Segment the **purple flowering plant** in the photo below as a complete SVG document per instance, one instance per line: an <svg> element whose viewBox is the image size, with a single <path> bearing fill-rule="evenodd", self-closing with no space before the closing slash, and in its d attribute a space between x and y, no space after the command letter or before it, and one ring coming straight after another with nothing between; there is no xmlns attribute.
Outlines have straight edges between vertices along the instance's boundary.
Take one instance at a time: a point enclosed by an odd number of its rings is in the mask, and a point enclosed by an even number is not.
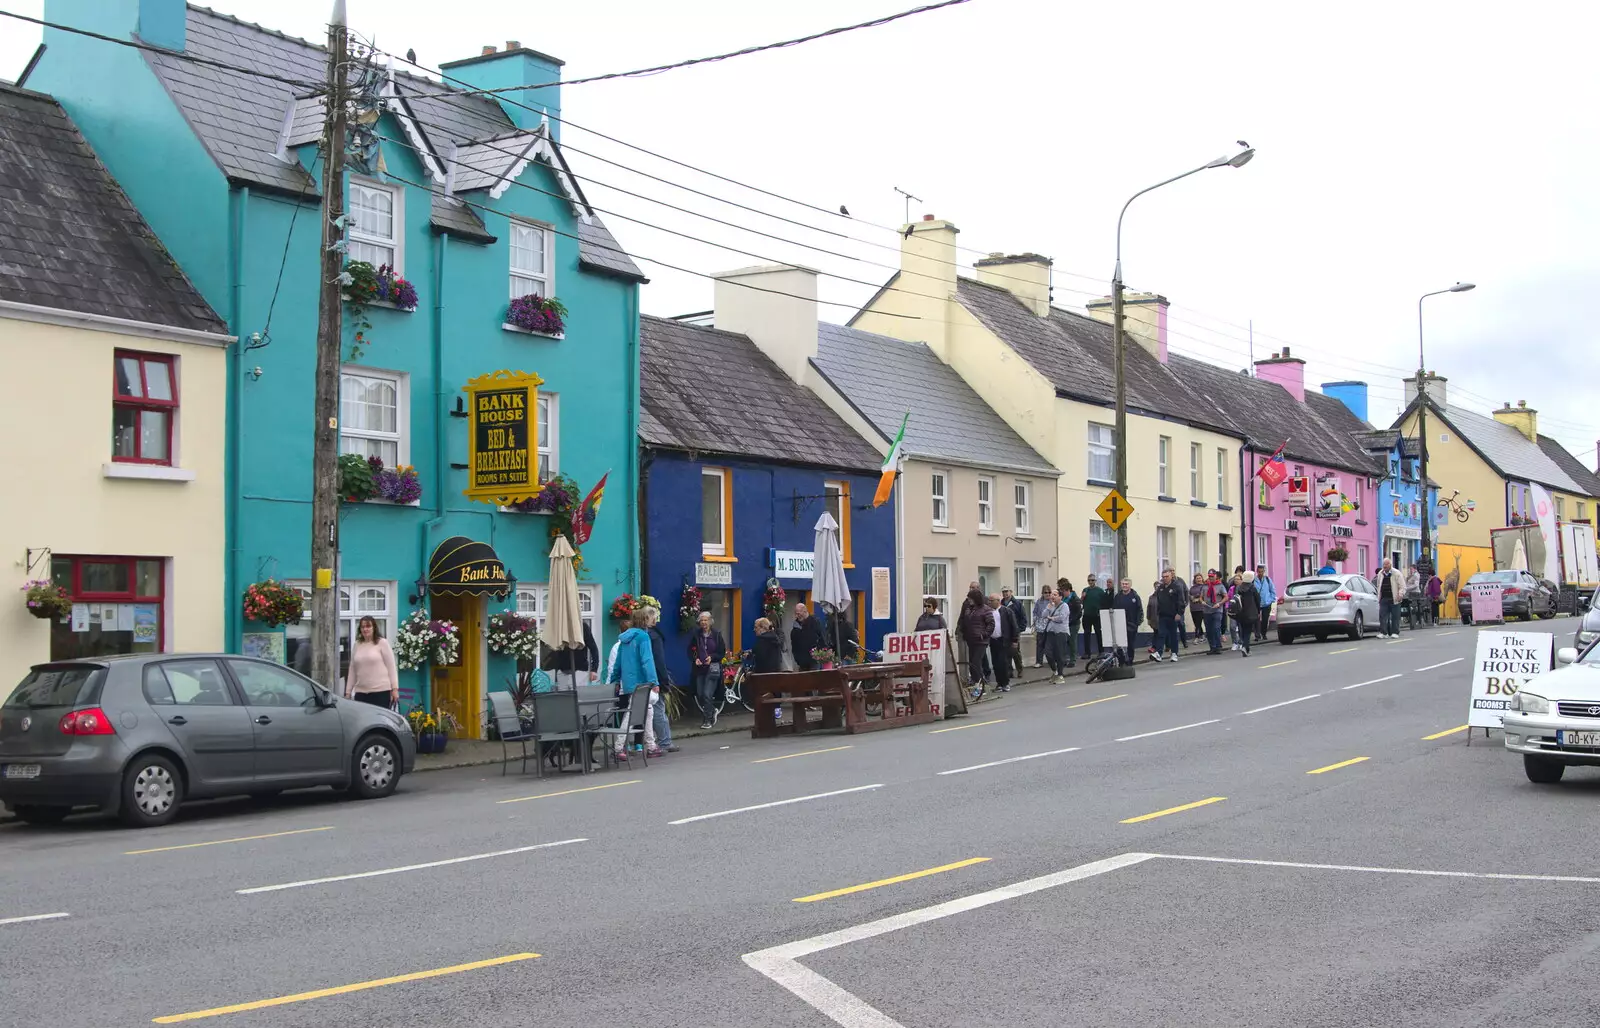
<svg viewBox="0 0 1600 1028"><path fill-rule="evenodd" d="M511 300L507 315L507 321L514 326L530 331L553 335L561 334L564 330L564 319L569 313L566 307L555 297L545 298L537 294L528 294Z"/></svg>
<svg viewBox="0 0 1600 1028"><path fill-rule="evenodd" d="M392 304L406 310L414 310L418 304L418 296L414 285L400 275L389 265L381 265L376 272L376 291L375 300Z"/></svg>
<svg viewBox="0 0 1600 1028"><path fill-rule="evenodd" d="M22 587L26 595L26 607L29 613L38 618L52 620L63 617L70 613L71 602L65 589L48 580L28 580Z"/></svg>

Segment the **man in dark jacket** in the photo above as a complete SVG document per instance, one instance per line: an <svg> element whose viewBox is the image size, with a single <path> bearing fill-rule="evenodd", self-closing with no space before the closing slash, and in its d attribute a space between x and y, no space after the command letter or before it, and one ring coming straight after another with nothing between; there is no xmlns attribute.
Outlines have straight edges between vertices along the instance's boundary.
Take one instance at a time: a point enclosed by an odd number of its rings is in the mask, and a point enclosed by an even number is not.
<svg viewBox="0 0 1600 1028"><path fill-rule="evenodd" d="M1105 647L1102 635L1099 615L1101 610L1108 605L1109 596L1107 590L1099 587L1095 576L1091 574L1081 595L1082 605L1084 654L1090 656L1104 651ZM1111 584L1108 577L1107 586Z"/></svg>
<svg viewBox="0 0 1600 1028"><path fill-rule="evenodd" d="M976 690L981 689L985 676L985 655L988 651L990 640L995 630L996 614L987 607L982 593L978 588L972 587L964 600L958 622L959 633L967 649L968 667L968 687Z"/></svg>
<svg viewBox="0 0 1600 1028"><path fill-rule="evenodd" d="M1002 605L1010 614L1017 628L1019 635L1031 628L1032 620L1028 607L1014 595L1013 589L1007 587L1002 590ZM1015 677L1020 680L1024 666L1019 640L1018 645L1013 648L1011 659Z"/></svg>
<svg viewBox="0 0 1600 1028"><path fill-rule="evenodd" d="M598 647L588 622L584 620L582 624L583 648L553 650L549 668L555 672L553 678L557 687L576 688L580 675L587 674L587 681L592 683L598 680L600 667L600 657Z"/></svg>
<svg viewBox="0 0 1600 1028"><path fill-rule="evenodd" d="M828 645L824 638L822 627L820 620L809 615L809 611L804 603L797 603L794 607L794 621L790 636L790 644L796 668L803 671L814 670L817 666L811 655L813 649L820 648Z"/></svg>
<svg viewBox="0 0 1600 1028"><path fill-rule="evenodd" d="M1164 659L1164 653L1170 650L1170 659L1174 662L1178 661L1179 639L1178 625L1188 601L1188 590L1176 579L1172 569L1166 569L1162 574L1155 598L1157 620L1154 646L1156 650L1155 660L1160 661Z"/></svg>
<svg viewBox="0 0 1600 1028"><path fill-rule="evenodd" d="M1120 656L1128 665L1133 663L1133 642L1138 629L1143 620L1144 611L1142 599L1133 588L1130 579L1124 578L1121 582L1121 590L1110 599L1109 608L1115 611L1121 611L1126 620L1127 646L1119 649Z"/></svg>
<svg viewBox="0 0 1600 1028"><path fill-rule="evenodd" d="M1005 607L999 595L991 594L987 599L987 605L993 615L993 619L989 644L992 669L1000 692L1010 692L1011 653L1018 646L1018 626L1009 609Z"/></svg>

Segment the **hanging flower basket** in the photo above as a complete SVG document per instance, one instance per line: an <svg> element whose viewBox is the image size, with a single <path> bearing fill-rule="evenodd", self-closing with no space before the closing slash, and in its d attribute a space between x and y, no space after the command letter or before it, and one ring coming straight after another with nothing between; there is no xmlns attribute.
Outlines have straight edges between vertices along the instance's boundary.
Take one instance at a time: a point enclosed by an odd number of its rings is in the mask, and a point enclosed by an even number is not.
<svg viewBox="0 0 1600 1028"><path fill-rule="evenodd" d="M416 670L431 664L446 666L456 663L460 653L460 630L452 621L430 619L425 611L415 610L400 626L396 634L394 645L397 666L404 670Z"/></svg>
<svg viewBox="0 0 1600 1028"><path fill-rule="evenodd" d="M628 593L622 593L614 600L610 608L609 617L614 622L628 620L636 608L640 605L633 595Z"/></svg>
<svg viewBox="0 0 1600 1028"><path fill-rule="evenodd" d="M506 655L521 660L535 660L539 655L539 635L534 618L514 611L504 611L491 615L487 620L484 631L488 649L493 653Z"/></svg>
<svg viewBox="0 0 1600 1028"><path fill-rule="evenodd" d="M71 602L65 589L47 580L28 580L22 588L26 595L25 601L28 612L37 618L49 620L58 620L69 615L71 610Z"/></svg>
<svg viewBox="0 0 1600 1028"><path fill-rule="evenodd" d="M561 335L564 331L564 319L569 313L566 307L555 297L546 298L536 294L527 294L510 301L506 317L506 323L524 331L550 335Z"/></svg>
<svg viewBox="0 0 1600 1028"><path fill-rule="evenodd" d="M1336 546L1328 551L1327 558L1333 562L1343 562L1349 558L1349 552L1344 546Z"/></svg>
<svg viewBox="0 0 1600 1028"><path fill-rule="evenodd" d="M786 594L781 585L771 585L766 588L763 598L763 611L766 618L773 622L774 626L780 625L784 614L784 606L786 599Z"/></svg>
<svg viewBox="0 0 1600 1028"><path fill-rule="evenodd" d="M248 585L245 591L243 602L245 620L271 626L299 623L303 615L303 599L298 591L272 579Z"/></svg>
<svg viewBox="0 0 1600 1028"><path fill-rule="evenodd" d="M684 585L680 601L679 615L680 629L684 632L691 632L695 627L702 609L702 596L700 591L695 585Z"/></svg>

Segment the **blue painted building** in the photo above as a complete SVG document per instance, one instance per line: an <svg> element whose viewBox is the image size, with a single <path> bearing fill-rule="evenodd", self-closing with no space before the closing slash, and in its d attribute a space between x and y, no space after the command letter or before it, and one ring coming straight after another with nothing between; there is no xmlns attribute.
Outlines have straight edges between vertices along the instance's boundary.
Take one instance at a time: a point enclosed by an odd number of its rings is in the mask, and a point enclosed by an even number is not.
<svg viewBox="0 0 1600 1028"><path fill-rule="evenodd" d="M1375 496L1379 546L1373 570L1385 559L1390 559L1396 567L1409 567L1422 558L1421 531L1422 519L1431 510L1434 514L1435 541L1437 527L1443 523L1442 510L1437 505L1437 485L1431 482L1424 491L1419 474L1419 447L1417 439L1406 437L1396 429L1378 429L1360 434L1358 440L1385 470L1377 485ZM1362 421L1367 421L1368 405L1367 383L1358 381L1323 383L1322 392L1339 400Z"/></svg>
<svg viewBox="0 0 1600 1028"><path fill-rule="evenodd" d="M643 498L643 577L646 592L661 601L669 668L679 685L691 682L688 639L677 617L685 587L694 586L732 649L750 649L769 579L775 578L787 594L781 633L787 649L794 602L811 600L808 561L814 550L814 526L825 509L841 524L841 546L853 601L847 612L866 648L880 651L884 633L894 631L895 505L871 506L882 456L811 391L793 381L746 336L682 321L647 317L641 319L641 491ZM875 570L881 583L875 610L873 587Z"/></svg>
<svg viewBox="0 0 1600 1028"><path fill-rule="evenodd" d="M415 288L416 306L346 307L340 418L342 452L381 459L387 469L413 467L421 493L344 504L340 520L342 636L366 613L389 634L415 608L464 625L463 658L457 666L402 673L403 698L452 707L470 735L479 732L485 691L503 687L515 671L512 660L487 653L480 627L490 613L515 606L542 619L554 518L467 500L468 427L462 387L471 379L508 369L542 377L536 405L539 477L568 476L579 497L610 471L606 500L582 554L581 609L601 638L607 597L637 587L638 285L644 278L590 209L557 143L558 89L548 87L495 100L394 71L385 62L376 68L383 111L375 126L377 161L345 181L349 258L392 267ZM241 593L252 582L272 577L309 589L311 465L322 163L317 153L323 112L311 91L326 73L324 48L174 0L47 0L44 17L121 39L136 37L177 52L159 55L50 29L30 83L55 92L176 260L247 347L234 349L230 366L226 599L229 648L264 645L242 618ZM445 65L453 82L489 87L559 79L560 61L519 47ZM490 587L440 584L449 539L486 544L513 580ZM563 331L534 333L509 325L508 299L532 293L559 298L569 310ZM308 627L290 626L282 656L302 667ZM184 59L198 56L239 71Z"/></svg>

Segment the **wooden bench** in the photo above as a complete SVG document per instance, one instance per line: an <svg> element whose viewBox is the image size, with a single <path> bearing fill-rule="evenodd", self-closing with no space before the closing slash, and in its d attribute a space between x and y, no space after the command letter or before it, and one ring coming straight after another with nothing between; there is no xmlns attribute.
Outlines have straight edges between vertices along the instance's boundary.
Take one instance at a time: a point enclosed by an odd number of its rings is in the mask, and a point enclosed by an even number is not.
<svg viewBox="0 0 1600 1028"><path fill-rule="evenodd" d="M776 731L784 729L796 734L804 733L815 727L826 729L838 729L844 726L845 698L837 694L811 694L807 695L768 695L756 701L756 715L757 723L764 721ZM774 713L785 707L792 708L792 719L789 723L777 724ZM814 709L820 712L820 721L814 725L809 721L809 711Z"/></svg>

